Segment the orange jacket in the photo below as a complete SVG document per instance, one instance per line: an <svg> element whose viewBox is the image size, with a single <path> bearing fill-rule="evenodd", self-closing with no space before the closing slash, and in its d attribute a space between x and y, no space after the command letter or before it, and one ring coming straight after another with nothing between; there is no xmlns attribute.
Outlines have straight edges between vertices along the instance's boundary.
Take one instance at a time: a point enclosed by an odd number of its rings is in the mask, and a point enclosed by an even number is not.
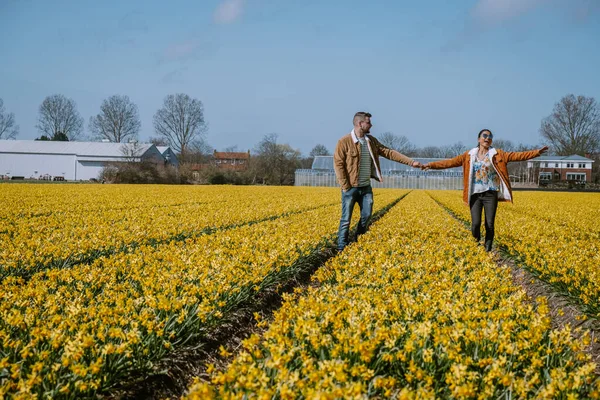
<svg viewBox="0 0 600 400"><path fill-rule="evenodd" d="M502 183L498 197L498 201L507 201L512 203L512 191L507 166L508 162L519 161L523 161L540 156L540 150L536 150L521 152L506 152L502 150L491 147L489 151L491 158L492 164L501 179ZM469 199L471 194L472 168L473 161L477 153L478 149L477 147L458 156L451 159L437 161L427 164L432 169L443 169L463 166L463 199L465 204L469 205Z"/></svg>

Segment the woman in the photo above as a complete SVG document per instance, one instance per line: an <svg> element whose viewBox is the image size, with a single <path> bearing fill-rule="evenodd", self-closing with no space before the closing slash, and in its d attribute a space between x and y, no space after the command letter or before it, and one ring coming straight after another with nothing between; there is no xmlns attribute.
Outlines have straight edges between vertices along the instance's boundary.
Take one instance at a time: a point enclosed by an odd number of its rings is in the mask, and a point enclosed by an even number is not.
<svg viewBox="0 0 600 400"><path fill-rule="evenodd" d="M425 170L432 169L443 169L463 166L463 201L470 207L472 223L471 227L473 236L479 243L481 235L481 225L482 207L485 211L485 240L484 245L486 251L491 251L494 237L494 223L498 201L508 201L512 203L512 192L507 167L507 162L528 160L539 156L548 150L547 146L537 150L521 152L508 152L492 147L493 135L489 129L482 129L478 135L478 146L454 158L424 164L421 168Z"/></svg>

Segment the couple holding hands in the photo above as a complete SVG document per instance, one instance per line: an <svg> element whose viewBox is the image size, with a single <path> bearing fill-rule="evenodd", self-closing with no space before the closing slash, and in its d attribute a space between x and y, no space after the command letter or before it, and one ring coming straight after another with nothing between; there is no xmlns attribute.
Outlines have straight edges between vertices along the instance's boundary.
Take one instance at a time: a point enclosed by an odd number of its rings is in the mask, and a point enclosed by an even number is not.
<svg viewBox="0 0 600 400"><path fill-rule="evenodd" d="M342 189L342 210L338 233L337 247L339 252L348 244L349 228L354 206L358 202L360 210L360 220L357 227L357 235L365 232L372 214L373 196L370 178L382 181L379 156L423 170L463 167L463 202L470 207L472 235L478 243L481 238L481 225L482 211L485 210L485 231L484 246L486 251L491 251L494 237L494 223L498 202L503 201L512 202L512 193L507 166L508 162L528 160L540 156L548 150L547 146L537 150L521 152L507 152L493 147L493 133L485 128L478 133L478 146L453 158L422 164L382 144L370 134L372 114L365 112L356 112L353 121L354 129L338 141L334 154L334 167L337 179Z"/></svg>

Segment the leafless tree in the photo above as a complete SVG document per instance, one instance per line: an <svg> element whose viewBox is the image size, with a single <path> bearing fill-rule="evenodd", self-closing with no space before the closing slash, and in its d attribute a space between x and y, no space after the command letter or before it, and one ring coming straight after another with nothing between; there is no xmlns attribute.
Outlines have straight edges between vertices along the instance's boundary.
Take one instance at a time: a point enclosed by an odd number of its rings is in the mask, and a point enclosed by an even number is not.
<svg viewBox="0 0 600 400"><path fill-rule="evenodd" d="M515 146L512 142L512 141L504 139L494 139L493 142L493 147L506 151L515 151Z"/></svg>
<svg viewBox="0 0 600 400"><path fill-rule="evenodd" d="M330 156L331 154L327 148L323 145L321 144L317 144L311 151L309 154L312 159L316 156Z"/></svg>
<svg viewBox="0 0 600 400"><path fill-rule="evenodd" d="M237 145L233 145L229 146L222 150L225 152L239 152L239 149Z"/></svg>
<svg viewBox="0 0 600 400"><path fill-rule="evenodd" d="M152 137L149 139L149 143L151 143L155 145L156 146L168 146L169 144L168 140L164 137Z"/></svg>
<svg viewBox="0 0 600 400"><path fill-rule="evenodd" d="M454 157L459 155L463 153L468 150L468 147L464 145L461 141L459 141L449 146L450 156L450 157Z"/></svg>
<svg viewBox="0 0 600 400"><path fill-rule="evenodd" d="M418 151L417 152L417 156L419 157L428 158L444 158L445 151L441 148L437 146L427 146L416 150Z"/></svg>
<svg viewBox="0 0 600 400"><path fill-rule="evenodd" d="M83 131L83 125L84 121L77 110L76 103L63 95L58 94L46 97L40 106L39 111L38 124L36 125L37 129L51 140L55 138L57 134L62 133L71 141L75 140L80 136Z"/></svg>
<svg viewBox="0 0 600 400"><path fill-rule="evenodd" d="M198 138L193 141L190 147L192 151L196 152L203 155L203 156L212 155L214 150L212 146L203 138ZM236 147L232 151L231 147L225 149L225 151L229 151L234 152L238 151Z"/></svg>
<svg viewBox="0 0 600 400"><path fill-rule="evenodd" d="M201 101L193 98L186 94L179 93L174 95L168 95L164 100L163 107L158 110L154 116L154 127L157 134L167 139L170 145L177 153L181 154L183 160L185 160L185 156L189 149L189 146L196 140L203 137L207 131L207 125L205 121L204 114L203 105Z"/></svg>
<svg viewBox="0 0 600 400"><path fill-rule="evenodd" d="M380 142L386 146L403 154L408 155L412 155L416 152L416 148L410 141L406 136L400 136L395 134L391 132L385 132L377 136L377 138Z"/></svg>
<svg viewBox="0 0 600 400"><path fill-rule="evenodd" d="M123 155L126 160L124 162L130 163L134 163L139 161L143 153L144 149L139 142L136 141L131 143L125 143L120 146L120 151Z"/></svg>
<svg viewBox="0 0 600 400"><path fill-rule="evenodd" d="M214 150L203 137L197 137L188 147L186 158L186 162L195 163L205 163L212 159Z"/></svg>
<svg viewBox="0 0 600 400"><path fill-rule="evenodd" d="M304 169L310 169L314 162L315 157L320 156L331 156L331 154L327 148L322 144L316 144L310 152L308 156L300 158L300 163L299 168Z"/></svg>
<svg viewBox="0 0 600 400"><path fill-rule="evenodd" d="M15 139L19 132L19 126L15 124L15 117L14 113L9 113L5 111L3 100L0 97L0 139Z"/></svg>
<svg viewBox="0 0 600 400"><path fill-rule="evenodd" d="M294 182L295 170L300 167L301 159L301 154L299 150L295 150L288 144L281 144L277 143L278 135L273 133L265 135L254 151L255 155L251 164L254 176L254 182L270 185L292 185Z"/></svg>
<svg viewBox="0 0 600 400"><path fill-rule="evenodd" d="M513 150L514 151L520 152L525 151L530 151L528 150L539 148L543 146L539 144L534 145L519 143L518 146L517 144Z"/></svg>
<svg viewBox="0 0 600 400"><path fill-rule="evenodd" d="M126 96L114 95L104 100L101 106L101 111L97 116L90 117L88 129L96 140L106 140L119 143L137 139L141 126L141 122L139 116L137 106Z"/></svg>
<svg viewBox="0 0 600 400"><path fill-rule="evenodd" d="M435 154L433 157L438 158L452 158L465 152L467 148L461 141L458 142L451 145L446 145L436 148L432 153Z"/></svg>
<svg viewBox="0 0 600 400"><path fill-rule="evenodd" d="M541 135L554 150L559 155L569 155L576 154L583 155L600 150L600 107L593 97L577 96L571 94L562 98L559 102L555 104L552 114L542 121L540 131Z"/></svg>

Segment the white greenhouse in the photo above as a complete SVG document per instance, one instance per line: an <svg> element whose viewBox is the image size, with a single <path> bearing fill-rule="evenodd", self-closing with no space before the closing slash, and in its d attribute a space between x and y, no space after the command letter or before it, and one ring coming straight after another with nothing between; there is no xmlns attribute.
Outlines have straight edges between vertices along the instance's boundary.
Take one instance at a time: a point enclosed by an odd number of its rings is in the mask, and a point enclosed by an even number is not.
<svg viewBox="0 0 600 400"><path fill-rule="evenodd" d="M463 189L463 174L462 167L451 168L444 170L434 170L424 171L390 160L380 157L380 165L383 178L383 182L371 181L372 187L387 188L393 188L455 190ZM299 169L295 171L295 186L324 186L335 187L339 186L335 174L333 162L333 156L315 156L311 169ZM440 160L436 158L415 158L413 159L423 163Z"/></svg>

